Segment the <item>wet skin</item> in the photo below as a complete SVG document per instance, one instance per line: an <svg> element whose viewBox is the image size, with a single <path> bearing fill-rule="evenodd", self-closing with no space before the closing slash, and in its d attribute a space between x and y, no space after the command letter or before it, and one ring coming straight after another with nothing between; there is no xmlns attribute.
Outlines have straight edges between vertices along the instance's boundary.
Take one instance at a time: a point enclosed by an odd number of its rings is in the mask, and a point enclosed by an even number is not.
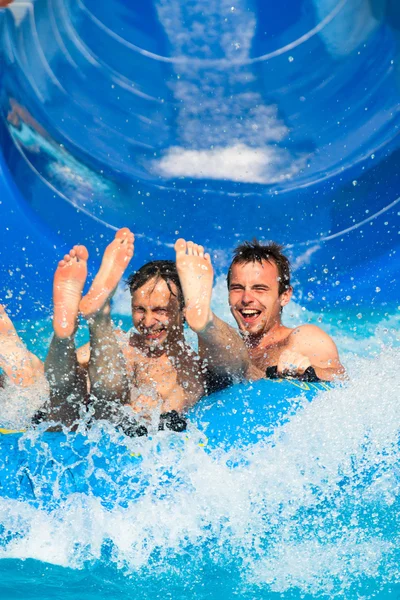
<svg viewBox="0 0 400 600"><path fill-rule="evenodd" d="M132 315L134 325L138 333L131 336L128 347L124 348L128 374L135 389L148 388L154 401L147 400L148 407L158 401L162 411L175 410L179 412L196 402L204 393L203 376L198 355L185 343L183 328L184 319L178 298L178 292L173 282L168 285L163 279L151 279L132 294ZM133 395L132 408L137 403ZM140 405L144 403L141 395Z"/></svg>
<svg viewBox="0 0 400 600"><path fill-rule="evenodd" d="M177 290L174 284L170 284L171 292L164 280L160 279L157 281L153 279L144 284L144 285L133 293L132 298L132 313L133 323L140 335L140 346L152 353L165 352L165 346L166 342L175 344L183 335L183 315L180 309L177 294Z"/></svg>
<svg viewBox="0 0 400 600"><path fill-rule="evenodd" d="M281 309L290 301L292 294L291 288L280 295L279 291L278 270L275 263L265 261L261 263L250 263L233 265L229 290L229 302L232 313L240 329L246 336L250 342L256 343L258 339L277 329L289 332L288 328L282 326L280 322Z"/></svg>
<svg viewBox="0 0 400 600"><path fill-rule="evenodd" d="M279 294L279 272L275 263L263 260L261 264L257 261L243 264L235 264L232 268L229 290L229 302L232 313L245 340L252 363L248 373L249 378L262 378L267 366L278 366L278 372L284 375L301 375L310 365L314 368L318 377L325 380L331 380L338 376L343 376L345 372L340 362L336 346L330 336L314 325L305 325L292 329L284 326L281 321L281 310L290 301L292 294L291 287Z"/></svg>

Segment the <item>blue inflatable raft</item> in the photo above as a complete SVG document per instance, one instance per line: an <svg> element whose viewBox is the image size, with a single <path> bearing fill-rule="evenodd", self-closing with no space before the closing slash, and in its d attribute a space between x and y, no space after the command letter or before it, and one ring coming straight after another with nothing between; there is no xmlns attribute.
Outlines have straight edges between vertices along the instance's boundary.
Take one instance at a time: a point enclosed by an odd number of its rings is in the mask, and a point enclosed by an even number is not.
<svg viewBox="0 0 400 600"><path fill-rule="evenodd" d="M233 468L244 463L237 460L237 452L265 440L305 404L331 385L324 383L309 383L286 379L273 381L268 380L238 385L203 399L187 416L189 425L183 433L157 432L146 437L130 439L113 429L92 428L86 436L81 433L55 433L32 429L25 432L0 429L0 497L29 501L48 510L54 509L72 494L79 493L97 497L106 506L122 504L149 493L160 495L167 494L171 487L190 485L180 477L179 462L189 450L224 459L227 465Z"/></svg>

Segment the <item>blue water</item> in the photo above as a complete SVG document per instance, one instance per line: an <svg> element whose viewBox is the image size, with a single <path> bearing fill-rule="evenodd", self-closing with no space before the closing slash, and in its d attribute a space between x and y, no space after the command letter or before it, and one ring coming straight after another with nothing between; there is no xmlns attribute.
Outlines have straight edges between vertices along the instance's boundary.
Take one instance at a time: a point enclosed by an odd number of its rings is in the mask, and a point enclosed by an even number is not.
<svg viewBox="0 0 400 600"><path fill-rule="evenodd" d="M337 314L323 325L335 338L352 379L346 387L320 393L311 404L305 403L300 389L293 387L291 418L277 427L273 436L241 449L224 444L203 448L204 437L192 429L184 442L178 434L152 435L152 439L127 440L109 430L121 450L108 452L97 429L91 431L85 457L86 478L77 486L65 470L69 464L80 472L78 448L75 459L66 443L63 461L59 452L39 433L26 432L17 444L34 462L27 469L21 461L17 476L2 485L0 520L0 566L5 572L3 585L9 596L17 590L23 598L49 598L54 594L71 599L139 594L150 599L169 594L170 598L273 598L283 594L287 598L341 597L352 598L367 597L396 598L399 592L398 550L399 546L399 462L398 443L400 427L398 404L400 381L397 374L400 346L398 319L392 315L358 319L358 331L354 333L343 315ZM17 397L13 389L0 393L0 404L6 426L24 427L39 401L35 395ZM30 348L44 354L51 324L44 322L33 330L17 324ZM295 303L285 315L285 322L294 325L300 319L318 323L319 314L307 312ZM11 464L1 472L15 473L15 451L4 451L4 443L14 444L13 436L3 436L3 457L8 454ZM226 309L225 298L218 298L213 310L222 315ZM115 314L115 319L129 327L129 317ZM243 406L240 393L229 409ZM39 331L40 347L29 340ZM19 491L20 502L14 500L16 485ZM253 402L261 401L255 390ZM124 304L122 294L119 300L120 311Z"/></svg>
<svg viewBox="0 0 400 600"><path fill-rule="evenodd" d="M158 438L140 443L152 492L135 501L108 507L89 494L71 493L53 512L43 503L4 498L0 481L0 540L1 598L91 598L140 596L146 598L400 598L399 547L399 277L399 77L400 9L394 0L284 0L276 4L258 0L151 0L147 2L76 0L17 1L0 14L0 254L1 302L7 305L27 346L44 359L51 333L51 284L55 263L74 243L85 243L90 250L89 279L95 274L103 249L119 226L130 226L137 238L133 269L154 257L171 259L173 242L179 236L196 239L210 249L216 272L213 307L218 315L229 320L224 277L232 248L245 238L275 239L286 244L294 269L295 300L285 312L285 324L318 323L334 337L352 378L347 387L323 393L305 407L299 392L293 399L300 411L262 443L250 446L241 456L206 451L193 441L184 448L157 450ZM0 393L2 424L22 428L43 398L43 389L24 396L10 389ZM129 329L129 301L122 285L115 298L114 317ZM173 469L185 485L165 490L162 474ZM32 474L57 497L58 483L42 471ZM130 475L121 464L113 479ZM42 459L56 460L41 444ZM27 432L20 443L31 444L33 433ZM25 472L20 483L26 493L29 480ZM105 478L105 485L118 490L115 481ZM96 447L98 433L93 429L91 443Z"/></svg>

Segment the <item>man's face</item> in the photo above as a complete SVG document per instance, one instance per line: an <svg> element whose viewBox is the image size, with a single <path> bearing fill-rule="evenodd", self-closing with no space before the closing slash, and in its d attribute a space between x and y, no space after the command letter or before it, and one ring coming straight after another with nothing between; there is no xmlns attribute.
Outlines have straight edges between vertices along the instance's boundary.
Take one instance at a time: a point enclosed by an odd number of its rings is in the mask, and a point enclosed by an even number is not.
<svg viewBox="0 0 400 600"><path fill-rule="evenodd" d="M289 302L293 290L288 290L279 295L279 274L275 262L263 261L262 264L255 262L233 265L229 289L229 302L231 310L240 330L256 336L266 334L275 324L280 322L280 316L281 308Z"/></svg>
<svg viewBox="0 0 400 600"><path fill-rule="evenodd" d="M183 315L178 302L178 292L174 283L169 283L173 294L171 294L167 284L162 278L157 280L153 278L147 282L133 293L132 298L132 314L134 326L142 337L142 341L146 346L157 348L165 344L166 340L181 335L183 326Z"/></svg>

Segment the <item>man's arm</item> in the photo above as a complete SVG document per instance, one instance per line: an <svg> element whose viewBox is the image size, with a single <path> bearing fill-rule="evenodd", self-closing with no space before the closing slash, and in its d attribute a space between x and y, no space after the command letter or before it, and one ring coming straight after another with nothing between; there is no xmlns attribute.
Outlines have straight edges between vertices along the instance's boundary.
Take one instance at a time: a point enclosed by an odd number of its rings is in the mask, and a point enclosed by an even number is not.
<svg viewBox="0 0 400 600"><path fill-rule="evenodd" d="M199 352L201 360L207 365L210 371L218 376L230 376L234 378L240 379L244 378L250 365L249 355L241 336L229 325L213 314L211 319L202 331L197 332L199 343Z"/></svg>
<svg viewBox="0 0 400 600"><path fill-rule="evenodd" d="M177 270L182 288L185 304L185 316L188 326L198 335L200 356L207 366L212 375L219 377L243 378L250 362L245 344L238 333L231 327L213 314L211 310L211 301L213 281L213 270L210 255L204 252L203 246L180 239L175 244Z"/></svg>
<svg viewBox="0 0 400 600"><path fill-rule="evenodd" d="M321 329L314 325L304 325L297 328L290 334L287 347L281 354L278 363L278 372L282 374L287 373L295 375L298 374L303 374L306 369L311 366L314 370L318 378L324 381L330 381L337 378L342 379L346 377L346 371L341 363L336 345L331 337Z"/></svg>

